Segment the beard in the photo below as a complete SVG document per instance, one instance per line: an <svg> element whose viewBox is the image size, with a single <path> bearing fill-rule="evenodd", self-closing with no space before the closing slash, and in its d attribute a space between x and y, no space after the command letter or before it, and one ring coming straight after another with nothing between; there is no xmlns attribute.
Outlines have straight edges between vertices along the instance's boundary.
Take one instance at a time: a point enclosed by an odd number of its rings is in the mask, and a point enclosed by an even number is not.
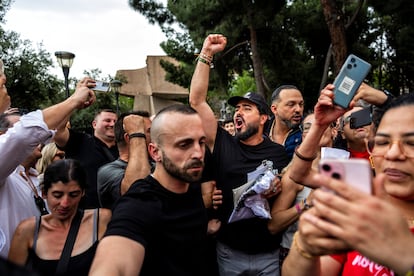
<svg viewBox="0 0 414 276"><path fill-rule="evenodd" d="M236 135L235 135L239 140L244 141L256 134L258 133L259 129L258 125L247 125L247 127L245 131L241 132L236 132Z"/></svg>
<svg viewBox="0 0 414 276"><path fill-rule="evenodd" d="M188 183L192 183L197 181L201 179L202 175L202 171L192 172L194 173L188 173L187 170L192 168L195 167L200 167L200 166L204 167L204 162L201 160L197 159L193 159L186 163L184 167L182 168L181 168L177 166L168 158L164 152L162 152L163 157L162 159L162 163L164 168L166 172L175 178L184 182Z"/></svg>
<svg viewBox="0 0 414 276"><path fill-rule="evenodd" d="M288 119L281 119L281 120L288 128L289 129L293 129L299 127L300 123L292 123L292 121Z"/></svg>

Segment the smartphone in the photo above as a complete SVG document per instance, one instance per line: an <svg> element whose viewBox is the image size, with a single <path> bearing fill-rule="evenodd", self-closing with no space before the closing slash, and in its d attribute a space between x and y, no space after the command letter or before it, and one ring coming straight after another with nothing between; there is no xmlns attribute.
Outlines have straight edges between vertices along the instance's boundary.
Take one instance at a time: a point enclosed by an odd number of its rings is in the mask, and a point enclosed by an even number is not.
<svg viewBox="0 0 414 276"><path fill-rule="evenodd" d="M96 80L96 85L92 90L103 92L109 92L110 88L110 84L109 82L97 81Z"/></svg>
<svg viewBox="0 0 414 276"><path fill-rule="evenodd" d="M349 104L362 82L364 80L371 68L370 64L362 59L352 54L347 57L347 58L335 80L333 84L335 85L334 94L334 102L335 104L344 108L348 108Z"/></svg>
<svg viewBox="0 0 414 276"><path fill-rule="evenodd" d="M333 178L341 180L358 189L364 192L371 194L372 192L372 169L368 160L360 158L352 158L348 159L324 159L320 160L319 165L319 170L321 174L326 175Z"/></svg>
<svg viewBox="0 0 414 276"><path fill-rule="evenodd" d="M372 119L371 108L365 108L361 110L355 112L350 115L350 128L353 129L361 128L361 127L369 125L372 123Z"/></svg>

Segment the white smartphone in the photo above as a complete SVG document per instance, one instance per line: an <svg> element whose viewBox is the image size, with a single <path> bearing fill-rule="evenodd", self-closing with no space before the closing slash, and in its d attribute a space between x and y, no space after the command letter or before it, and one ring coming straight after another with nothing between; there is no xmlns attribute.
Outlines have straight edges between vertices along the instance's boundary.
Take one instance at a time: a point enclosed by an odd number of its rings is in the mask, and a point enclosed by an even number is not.
<svg viewBox="0 0 414 276"><path fill-rule="evenodd" d="M352 54L347 57L339 73L335 79L333 84L335 85L334 94L334 103L344 108L348 108L349 104L354 96L359 87L367 75L371 68L371 64L356 56Z"/></svg>
<svg viewBox="0 0 414 276"><path fill-rule="evenodd" d="M110 87L110 83L108 82L100 81L96 81L96 85L92 90L103 92L109 92Z"/></svg>
<svg viewBox="0 0 414 276"><path fill-rule="evenodd" d="M321 174L326 175L333 178L341 180L356 188L357 188L364 192L371 194L372 192L372 169L368 160L359 158L351 158L349 159L324 159L320 160L319 165L319 170Z"/></svg>

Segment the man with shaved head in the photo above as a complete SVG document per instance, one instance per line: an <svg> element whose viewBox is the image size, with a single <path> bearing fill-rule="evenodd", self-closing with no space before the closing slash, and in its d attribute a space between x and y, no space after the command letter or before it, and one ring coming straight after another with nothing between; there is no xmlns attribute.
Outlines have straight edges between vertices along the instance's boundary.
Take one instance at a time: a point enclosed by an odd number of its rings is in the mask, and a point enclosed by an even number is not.
<svg viewBox="0 0 414 276"><path fill-rule="evenodd" d="M151 141L148 150L152 158L156 163L154 173L135 182L124 196L120 198L113 211L113 215L105 236L100 243L89 275L206 275L206 260L207 216L198 182L201 178L204 166L205 144L205 135L201 119L195 110L185 105L174 105L161 110L153 120L151 128ZM145 139L138 136L133 139Z"/></svg>

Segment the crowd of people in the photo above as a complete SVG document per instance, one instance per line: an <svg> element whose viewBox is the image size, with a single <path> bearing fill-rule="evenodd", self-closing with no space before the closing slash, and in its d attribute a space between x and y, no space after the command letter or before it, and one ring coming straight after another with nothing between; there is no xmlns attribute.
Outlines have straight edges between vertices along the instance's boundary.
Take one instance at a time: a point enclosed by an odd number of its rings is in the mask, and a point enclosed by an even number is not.
<svg viewBox="0 0 414 276"><path fill-rule="evenodd" d="M7 90L3 64L0 59L0 215L0 272L12 269L25 275L118 275L393 275L414 275L414 163L414 111L414 95L410 93L396 98L362 83L349 107L345 109L334 104L334 86L329 84L322 90L312 113L304 114L304 100L301 90L292 83L276 87L269 104L262 95L251 91L228 99L228 104L234 108L233 121L219 122L207 100L209 78L213 56L224 50L227 43L226 36L212 33L204 40L191 82L189 104L176 104L163 108L153 117L146 111L135 111L119 114L109 109L102 109L94 115L92 135L74 130L69 123L70 116L77 110L89 107L95 102L94 80L87 76L78 83L73 94L61 103L22 115L13 105ZM369 194L349 185L339 175L329 177L318 172L320 161L327 158L336 159L358 158L371 161L373 180L360 185L372 185L373 194ZM351 124L355 115L364 108L371 109L372 123L354 128Z"/></svg>

